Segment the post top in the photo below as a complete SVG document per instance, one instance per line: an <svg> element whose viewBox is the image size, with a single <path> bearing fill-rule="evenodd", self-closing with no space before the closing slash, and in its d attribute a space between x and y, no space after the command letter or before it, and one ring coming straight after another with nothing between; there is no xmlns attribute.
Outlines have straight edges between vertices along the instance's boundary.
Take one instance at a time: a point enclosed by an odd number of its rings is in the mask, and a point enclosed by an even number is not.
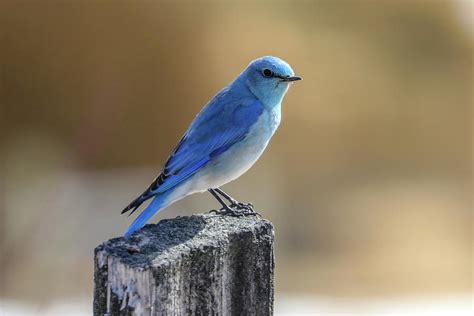
<svg viewBox="0 0 474 316"><path fill-rule="evenodd" d="M202 250L208 247L221 247L230 243L232 239L250 233L254 234L258 231L263 237L273 240L274 235L273 226L269 221L257 216L232 217L206 213L189 216L178 217L171 219L164 219L156 224L149 224L127 239L123 237L115 238L109 240L96 247L95 251L98 258L97 264L99 268L105 264L108 257L117 257L122 263L135 268L145 268L166 265L183 255L198 249Z"/></svg>

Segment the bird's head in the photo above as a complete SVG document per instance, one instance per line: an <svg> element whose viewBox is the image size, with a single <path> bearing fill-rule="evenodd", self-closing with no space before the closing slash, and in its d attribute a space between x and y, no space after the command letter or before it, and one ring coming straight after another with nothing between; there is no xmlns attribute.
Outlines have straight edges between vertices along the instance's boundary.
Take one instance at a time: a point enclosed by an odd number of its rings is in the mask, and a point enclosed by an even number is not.
<svg viewBox="0 0 474 316"><path fill-rule="evenodd" d="M276 57L270 56L266 56L252 61L242 75L246 84L253 94L262 101L262 103L272 106L279 104L287 91L291 83L302 79L301 77L295 76L294 72L288 63Z"/></svg>

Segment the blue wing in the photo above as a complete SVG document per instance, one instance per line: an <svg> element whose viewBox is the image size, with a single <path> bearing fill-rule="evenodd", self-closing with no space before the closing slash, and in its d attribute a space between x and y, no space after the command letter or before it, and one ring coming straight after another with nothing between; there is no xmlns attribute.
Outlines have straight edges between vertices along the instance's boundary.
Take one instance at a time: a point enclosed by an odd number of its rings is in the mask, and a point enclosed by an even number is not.
<svg viewBox="0 0 474 316"><path fill-rule="evenodd" d="M250 129L262 113L264 108L260 101L253 96L245 97L235 97L229 89L224 89L202 109L168 159L161 173L144 193L127 206L121 213L129 211L133 208L132 213L146 200L158 194L163 193L177 186L189 178L211 161L223 153L235 144L244 139Z"/></svg>

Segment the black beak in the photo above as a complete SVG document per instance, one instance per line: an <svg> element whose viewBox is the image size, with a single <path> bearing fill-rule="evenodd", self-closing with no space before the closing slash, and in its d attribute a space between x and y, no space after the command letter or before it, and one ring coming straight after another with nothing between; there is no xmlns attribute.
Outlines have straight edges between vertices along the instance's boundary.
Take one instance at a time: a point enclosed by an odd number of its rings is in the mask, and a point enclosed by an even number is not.
<svg viewBox="0 0 474 316"><path fill-rule="evenodd" d="M290 77L285 77L281 79L284 81L290 82L302 80L302 78L298 76L292 76Z"/></svg>

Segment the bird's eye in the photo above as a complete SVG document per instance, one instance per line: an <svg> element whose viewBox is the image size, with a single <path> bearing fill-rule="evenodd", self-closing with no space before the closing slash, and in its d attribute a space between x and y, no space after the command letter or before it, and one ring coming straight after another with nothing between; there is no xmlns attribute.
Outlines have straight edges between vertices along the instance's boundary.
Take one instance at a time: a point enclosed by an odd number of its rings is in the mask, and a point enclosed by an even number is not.
<svg viewBox="0 0 474 316"><path fill-rule="evenodd" d="M264 69L262 72L263 76L266 77L271 77L273 76L273 72L269 69Z"/></svg>

